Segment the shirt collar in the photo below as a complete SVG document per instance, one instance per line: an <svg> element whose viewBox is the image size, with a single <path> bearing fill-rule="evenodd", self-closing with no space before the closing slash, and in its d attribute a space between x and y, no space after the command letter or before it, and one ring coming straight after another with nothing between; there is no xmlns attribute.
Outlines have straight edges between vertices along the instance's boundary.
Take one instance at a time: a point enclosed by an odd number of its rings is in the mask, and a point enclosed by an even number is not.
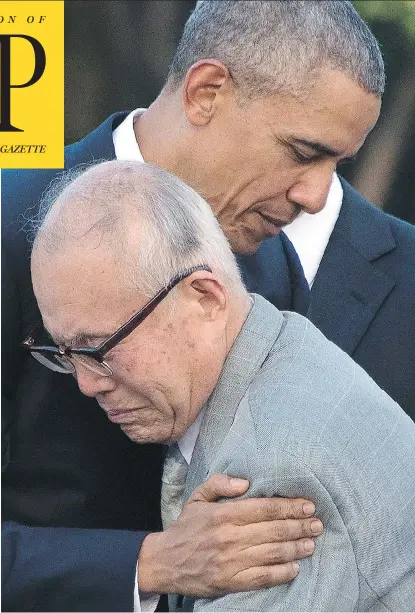
<svg viewBox="0 0 415 613"><path fill-rule="evenodd" d="M147 110L144 108L138 108L131 112L113 132L113 142L115 151L116 159L123 161L135 161L144 162L144 160L137 142L134 130L134 118L139 115L141 115Z"/></svg>
<svg viewBox="0 0 415 613"><path fill-rule="evenodd" d="M196 419L186 431L183 435L178 442L179 448L186 462L190 465L191 460L192 456L200 429L202 420L203 418L204 408L202 408L198 415Z"/></svg>

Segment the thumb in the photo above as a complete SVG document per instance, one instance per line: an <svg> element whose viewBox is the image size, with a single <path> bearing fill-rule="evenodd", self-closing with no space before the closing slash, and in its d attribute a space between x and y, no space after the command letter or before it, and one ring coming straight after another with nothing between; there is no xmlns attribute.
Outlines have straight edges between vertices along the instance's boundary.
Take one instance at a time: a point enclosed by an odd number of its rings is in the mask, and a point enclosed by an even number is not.
<svg viewBox="0 0 415 613"><path fill-rule="evenodd" d="M224 474L214 474L202 484L194 491L189 499L188 503L199 502L214 502L219 499L226 497L230 498L239 496L246 492L249 486L249 481L244 479L235 478Z"/></svg>

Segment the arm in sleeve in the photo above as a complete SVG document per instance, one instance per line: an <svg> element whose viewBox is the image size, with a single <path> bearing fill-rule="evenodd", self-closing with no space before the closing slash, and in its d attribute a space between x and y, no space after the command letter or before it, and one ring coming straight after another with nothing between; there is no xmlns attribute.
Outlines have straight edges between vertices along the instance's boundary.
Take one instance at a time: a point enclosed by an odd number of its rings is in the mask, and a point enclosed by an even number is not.
<svg viewBox="0 0 415 613"><path fill-rule="evenodd" d="M139 549L147 533L118 530L29 527L10 522L2 526L2 611L133 611L133 593Z"/></svg>
<svg viewBox="0 0 415 613"><path fill-rule="evenodd" d="M257 480L251 476L251 482L254 486L251 496L305 497L314 501L316 505L316 515L323 522L324 530L322 535L316 539L316 549L311 557L300 561L300 571L296 578L290 583L267 589L231 594L215 599L200 599L195 602L194 611L201 611L348 611L357 610L359 598L359 582L357 566L351 540L343 518L338 509L339 501L332 491L339 492L343 487L343 492L338 495L345 500L348 495L347 483L335 475L337 469L328 470L327 480L330 484L330 492L314 473L301 460L288 454L276 454L277 458L274 463L276 471L270 480L256 476ZM267 463L274 462L270 457Z"/></svg>

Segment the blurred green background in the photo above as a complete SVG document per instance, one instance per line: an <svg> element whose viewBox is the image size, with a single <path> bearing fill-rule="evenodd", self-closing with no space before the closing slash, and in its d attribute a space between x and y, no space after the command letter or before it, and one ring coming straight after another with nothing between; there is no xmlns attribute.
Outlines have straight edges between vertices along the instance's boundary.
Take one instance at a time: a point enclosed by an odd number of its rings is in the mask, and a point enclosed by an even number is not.
<svg viewBox="0 0 415 613"><path fill-rule="evenodd" d="M93 129L112 112L149 105L161 89L184 24L196 2L188 0L66 0L65 6L65 143L74 142ZM415 224L415 0L355 0L354 5L371 27L380 42L386 63L387 85L381 116L378 123L353 164L342 169L342 173L365 197L395 215Z"/></svg>

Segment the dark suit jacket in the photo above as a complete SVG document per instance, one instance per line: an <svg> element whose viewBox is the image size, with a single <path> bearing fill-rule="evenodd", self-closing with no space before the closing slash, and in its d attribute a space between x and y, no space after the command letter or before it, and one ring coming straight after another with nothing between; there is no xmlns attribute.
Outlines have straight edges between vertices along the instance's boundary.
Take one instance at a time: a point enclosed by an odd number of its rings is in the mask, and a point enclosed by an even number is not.
<svg viewBox="0 0 415 613"><path fill-rule="evenodd" d="M16 525L6 526L7 546L4 553L9 555L5 566L10 568L3 588L4 610L23 610L34 589L38 590L30 610L80 610L125 611L132 610L133 573L135 565L129 554L134 550L134 561L145 532L160 529L160 489L162 462L161 445L134 445L116 425L111 423L95 401L80 394L74 378L55 373L43 367L20 349L19 345L40 317L31 286L30 271L30 245L22 228L29 208L32 215L36 212L41 194L60 171L49 170L2 171L3 330L3 426L6 469L3 478L3 520L44 527L29 529ZM302 292L298 257L290 249L289 240L265 240L256 254L238 259L249 288L263 295L280 308L294 308L305 313L307 306ZM83 140L65 149L65 165L66 169L115 157L111 131L126 117L124 112L111 117ZM121 585L129 584L129 588L112 600L104 597L110 585L107 580L109 573ZM118 540L120 551L130 539L123 565L111 554ZM59 596L45 595L52 585L58 586ZM81 530L61 531L61 527L90 529L85 533ZM97 565L96 573L90 571L94 558ZM103 589L97 589L99 575L102 579ZM83 552L82 563L77 563L79 551ZM82 584L82 599L75 594ZM52 562L58 552L56 568ZM120 535L116 530L131 530ZM66 579L70 567L71 581ZM107 572L100 571L107 564Z"/></svg>
<svg viewBox="0 0 415 613"><path fill-rule="evenodd" d="M392 398L415 420L415 227L383 212L366 201L346 182L342 180L344 195L341 211L316 276L311 293L311 304L308 317L326 336L354 358Z"/></svg>
<svg viewBox="0 0 415 613"><path fill-rule="evenodd" d="M2 611L133 611L133 591L137 552L142 539L127 531L29 527L9 522L4 525L2 532L2 584L5 590Z"/></svg>

